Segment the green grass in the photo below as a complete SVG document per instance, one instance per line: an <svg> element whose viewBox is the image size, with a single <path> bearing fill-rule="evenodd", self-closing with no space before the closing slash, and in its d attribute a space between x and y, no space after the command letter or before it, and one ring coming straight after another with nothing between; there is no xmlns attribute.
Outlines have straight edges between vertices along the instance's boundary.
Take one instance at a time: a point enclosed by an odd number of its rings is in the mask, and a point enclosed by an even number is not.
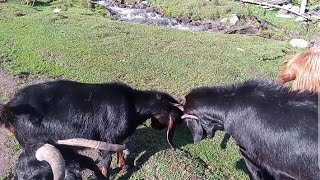
<svg viewBox="0 0 320 180"><path fill-rule="evenodd" d="M20 151L21 149L22 151L22 147L21 146L17 141L14 135L12 134L11 133L8 137L9 143L10 143L10 147L12 150L12 152L16 153Z"/></svg>
<svg viewBox="0 0 320 180"><path fill-rule="evenodd" d="M286 42L277 41L239 35L226 35L210 33L184 31L153 26L140 25L113 21L105 18L100 13L91 11L76 4L72 7L68 6L67 10L60 15L53 14L53 7L61 6L62 2L56 2L52 5L31 8L17 3L12 2L0 4L0 53L3 58L1 63L11 74L19 74L23 72L29 72L33 76L40 76L61 77L86 82L102 82L118 80L123 81L137 88L148 89L160 89L181 96L188 92L193 86L236 82L262 76L276 79L278 72L278 66L284 58L284 51L293 52L297 50L290 48ZM243 163L234 142L230 141L226 149L219 147L224 133L220 133L213 139L204 141L200 144L196 145L191 144L191 138L188 130L183 126L178 129L175 141L180 150L169 149L165 139L165 131L156 131L149 128L138 129L133 139L131 159L134 168L127 173L113 174L116 179L160 179L248 179ZM236 48L244 49L246 51L240 51Z"/></svg>
<svg viewBox="0 0 320 180"><path fill-rule="evenodd" d="M277 11L268 11L258 6L249 4L245 4L235 0L213 0L209 1L199 0L190 0L186 1L176 0L149 0L154 6L163 10L166 15L181 18L190 18L194 20L215 20L224 18L229 17L233 14L237 14L239 16L255 16L264 19L277 26L284 29L294 31L303 32L303 35L294 35L297 37L309 37L316 33L320 31L320 23L313 23L308 26L298 23L294 22L294 18L292 19L285 19L276 17ZM137 0L126 0L130 3L137 2ZM312 3L315 4L315 2Z"/></svg>

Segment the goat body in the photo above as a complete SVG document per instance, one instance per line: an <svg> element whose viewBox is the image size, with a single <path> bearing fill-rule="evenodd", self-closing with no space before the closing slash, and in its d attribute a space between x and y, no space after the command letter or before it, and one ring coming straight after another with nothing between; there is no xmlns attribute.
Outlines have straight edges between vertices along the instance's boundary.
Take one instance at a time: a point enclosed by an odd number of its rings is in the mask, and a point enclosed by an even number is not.
<svg viewBox="0 0 320 180"><path fill-rule="evenodd" d="M318 165L318 105L317 96L306 93L301 93L291 92L286 88L272 82L261 80L257 80L229 86L215 87L202 87L192 90L186 97L186 101L184 108L185 120L193 135L194 141L198 142L205 138L205 135L210 133L214 127L220 127L233 137L237 144L249 170L251 179L305 179L312 180L320 179L320 173Z"/></svg>
<svg viewBox="0 0 320 180"><path fill-rule="evenodd" d="M61 139L79 138L97 140L115 144L122 144L135 130L137 126L143 123L146 119L151 118L153 126L161 129L170 125L170 121L179 121L182 112L172 104L178 102L168 94L155 91L144 91L136 90L122 83L88 84L71 81L53 81L29 86L21 90L15 95L13 99L1 108L1 115L0 122L4 123L7 128L13 130L18 141L25 150L25 155L32 159L36 149L46 143L59 147L55 142ZM108 176L108 171L111 161L111 152L104 151L102 155L103 174ZM27 169L29 168L25 167L20 169L18 167L17 172ZM175 127L170 126L168 132ZM27 163L28 167L32 165ZM169 132L170 136L174 135ZM122 165L124 164L121 158ZM33 178L29 177L24 179Z"/></svg>

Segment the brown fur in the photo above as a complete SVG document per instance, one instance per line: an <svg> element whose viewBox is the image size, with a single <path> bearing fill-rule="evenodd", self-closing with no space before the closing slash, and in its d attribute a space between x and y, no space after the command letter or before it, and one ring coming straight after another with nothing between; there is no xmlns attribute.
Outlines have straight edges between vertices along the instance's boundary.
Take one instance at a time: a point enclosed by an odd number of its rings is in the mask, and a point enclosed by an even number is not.
<svg viewBox="0 0 320 180"><path fill-rule="evenodd" d="M320 91L320 47L313 47L311 48L305 52L296 54L294 57L284 62L285 67L283 71L282 71L280 75L279 80L281 83L286 83L292 81L293 81L292 88L293 91L310 91L314 93L316 93Z"/></svg>

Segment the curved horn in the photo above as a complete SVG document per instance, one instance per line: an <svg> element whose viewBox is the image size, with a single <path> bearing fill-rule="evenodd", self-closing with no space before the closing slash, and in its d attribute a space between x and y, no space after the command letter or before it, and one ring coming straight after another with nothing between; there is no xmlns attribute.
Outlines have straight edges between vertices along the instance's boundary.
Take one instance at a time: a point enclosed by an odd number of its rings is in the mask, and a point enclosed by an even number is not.
<svg viewBox="0 0 320 180"><path fill-rule="evenodd" d="M171 114L169 117L169 122L167 132L167 141L172 148L174 148L172 140L173 138L175 127Z"/></svg>
<svg viewBox="0 0 320 180"><path fill-rule="evenodd" d="M51 167L53 174L53 179L56 180L63 180L65 176L65 163L63 158L61 154L58 149L54 147L55 146L49 144L45 144L37 150L35 155L37 160L40 161L44 161L48 162Z"/></svg>
<svg viewBox="0 0 320 180"><path fill-rule="evenodd" d="M179 102L181 103L179 104L185 105L186 101L186 99L187 98L183 97L181 98L180 98Z"/></svg>
<svg viewBox="0 0 320 180"><path fill-rule="evenodd" d="M172 105L178 108L182 111L184 110L183 105L184 104L174 103L169 103Z"/></svg>
<svg viewBox="0 0 320 180"><path fill-rule="evenodd" d="M185 114L181 116L181 119L193 119L198 120L199 118L197 116L188 114Z"/></svg>
<svg viewBox="0 0 320 180"><path fill-rule="evenodd" d="M62 145L66 145L82 147L97 149L101 150L110 151L114 152L119 151L125 150L126 148L124 145L112 144L100 141L85 139L79 138L75 138L73 139L59 140L55 143Z"/></svg>

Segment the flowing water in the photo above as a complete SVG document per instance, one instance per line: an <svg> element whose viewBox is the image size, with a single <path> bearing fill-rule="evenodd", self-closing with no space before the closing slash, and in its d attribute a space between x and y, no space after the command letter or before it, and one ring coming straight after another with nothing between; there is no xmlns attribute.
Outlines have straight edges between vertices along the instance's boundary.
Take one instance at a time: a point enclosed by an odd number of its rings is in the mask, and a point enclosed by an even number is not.
<svg viewBox="0 0 320 180"><path fill-rule="evenodd" d="M225 28L220 28L212 23L208 23L204 24L192 22L182 22L175 18L167 17L161 13L156 11L147 1L143 1L136 5L122 5L111 0L106 0L104 1L100 1L96 2L96 3L105 7L110 11L113 16L117 17L117 20L121 21L137 23L144 24L154 24L166 27L174 28L184 30L203 31L214 32L218 32Z"/></svg>

